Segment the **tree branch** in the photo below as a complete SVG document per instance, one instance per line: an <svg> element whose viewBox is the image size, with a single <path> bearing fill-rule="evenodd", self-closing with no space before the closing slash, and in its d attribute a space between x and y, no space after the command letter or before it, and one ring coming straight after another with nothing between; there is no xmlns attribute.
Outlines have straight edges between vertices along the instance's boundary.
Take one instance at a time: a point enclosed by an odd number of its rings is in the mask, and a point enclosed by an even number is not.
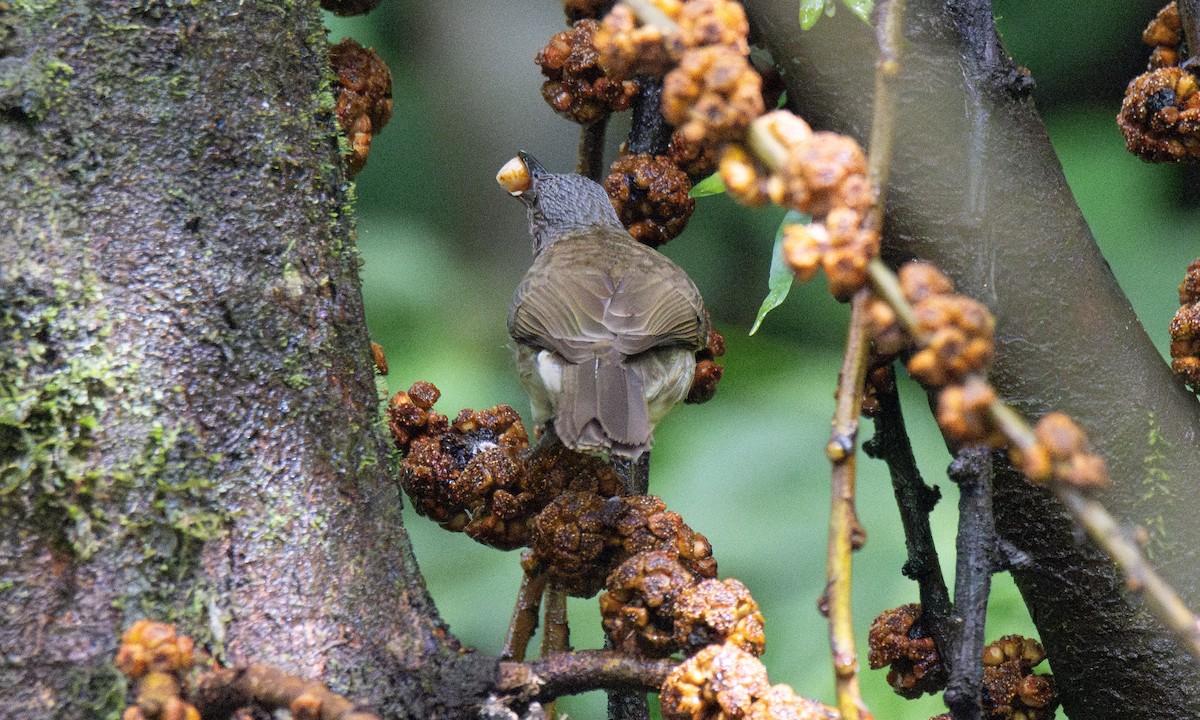
<svg viewBox="0 0 1200 720"><path fill-rule="evenodd" d="M497 689L501 692L521 695L530 699L545 701L564 696L601 689L618 688L643 692L657 692L669 673L678 663L669 659L653 660L634 657L624 653L606 650L586 650L553 654L530 663L501 663Z"/></svg>
<svg viewBox="0 0 1200 720"><path fill-rule="evenodd" d="M1186 58L1193 59L1200 56L1200 0L1176 0L1179 11L1186 40Z"/></svg>
<svg viewBox="0 0 1200 720"><path fill-rule="evenodd" d="M926 484L920 474L905 427L898 393L894 382L875 389L879 408L873 418L876 429L874 437L864 445L864 451L871 457L883 460L888 466L905 536L908 555L902 573L918 583L922 612L921 619L934 637L942 657L950 657L953 610L931 530L930 513L942 495L937 488ZM889 373L894 381L894 370L889 367Z"/></svg>
<svg viewBox="0 0 1200 720"><path fill-rule="evenodd" d="M997 357L992 384L1027 417L1038 417L1054 407L1075 417L1108 462L1114 485L1100 499L1117 513L1117 521L1165 529L1151 535L1149 548L1164 578L1194 607L1200 600L1200 576L1195 571L1194 548L1200 547L1200 481L1193 469L1200 466L1200 426L1195 399L1175 380L1141 327L1100 254L1075 203L1029 96L1030 84L995 43L990 14L934 0L908 0L906 62L900 78L896 149L889 187L885 253L892 262L917 257L936 263L952 278L960 291L986 302L997 319ZM1191 658L1163 625L1125 594L1120 576L1104 553L1080 538L1066 510L1005 466L994 476L998 533L1031 557L1031 563L1013 571L1053 662L1065 710L1074 720L1140 720L1171 715L1200 717L1200 681ZM779 0L747 0L752 23L786 73L790 101L813 123L864 137L872 119L860 94L871 82L874 41L868 29L847 14L824 19L810 32L795 32L794 4ZM1153 454L1153 469L1142 465Z"/></svg>
<svg viewBox="0 0 1200 720"><path fill-rule="evenodd" d="M996 570L997 541L992 505L992 456L988 448L970 448L959 451L948 471L950 479L958 485L960 492L955 585L955 610L960 621L948 660L949 676L944 698L954 720L977 720L981 717L983 680L981 659L985 640L986 615L992 575Z"/></svg>
<svg viewBox="0 0 1200 720"><path fill-rule="evenodd" d="M852 576L852 552L864 541L864 533L858 521L855 506L855 450L870 343L867 335L866 304L869 298L868 290L860 290L853 299L850 328L837 391L837 403L831 436L826 448L826 454L832 464L830 521L827 558L827 582L825 594L839 711L846 720L868 717L859 687L857 654L855 648L851 598Z"/></svg>
<svg viewBox="0 0 1200 720"><path fill-rule="evenodd" d="M190 699L203 718L217 720L231 717L238 708L256 705L271 711L292 709L295 703L300 702L314 720L381 720L375 714L357 709L349 700L332 692L322 684L290 675L275 667L264 665L252 665L244 668L219 668L200 675Z"/></svg>
<svg viewBox="0 0 1200 720"><path fill-rule="evenodd" d="M673 127L665 121L661 113L662 79L648 76L640 76L637 81L639 90L634 99L632 108L633 116L628 142L628 151L632 154L666 155Z"/></svg>
<svg viewBox="0 0 1200 720"><path fill-rule="evenodd" d="M604 156L606 132L610 116L605 115L596 121L581 128L576 172L597 182L602 182L604 175Z"/></svg>

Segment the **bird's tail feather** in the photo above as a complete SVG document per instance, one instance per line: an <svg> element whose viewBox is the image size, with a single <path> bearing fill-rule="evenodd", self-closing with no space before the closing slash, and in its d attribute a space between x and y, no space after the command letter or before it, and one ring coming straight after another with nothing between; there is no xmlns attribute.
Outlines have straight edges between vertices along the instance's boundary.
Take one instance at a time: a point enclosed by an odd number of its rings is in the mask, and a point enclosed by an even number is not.
<svg viewBox="0 0 1200 720"><path fill-rule="evenodd" d="M563 370L561 398L574 398L570 407L559 407L554 427L564 444L575 450L598 450L635 459L651 447L652 433L644 392L644 381L640 368L628 365L617 358L598 357L583 363L567 365Z"/></svg>

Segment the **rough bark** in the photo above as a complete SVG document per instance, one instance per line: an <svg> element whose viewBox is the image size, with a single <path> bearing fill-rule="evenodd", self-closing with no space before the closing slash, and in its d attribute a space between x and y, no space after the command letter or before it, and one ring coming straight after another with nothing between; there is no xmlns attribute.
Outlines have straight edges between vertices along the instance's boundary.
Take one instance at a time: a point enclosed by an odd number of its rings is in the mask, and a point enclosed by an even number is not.
<svg viewBox="0 0 1200 720"><path fill-rule="evenodd" d="M1192 607L1200 607L1198 479L1194 470L1200 463L1197 403L1162 361L1117 285L1073 199L1030 96L1030 85L1004 52L994 32L989 2L909 1L896 152L889 188L886 251L894 261L915 257L935 262L954 279L960 290L987 303L997 318L997 361L991 378L1004 397L1029 417L1057 408L1076 417L1108 460L1115 485L1102 498L1122 520L1150 530L1149 557ZM1073 526L1060 507L1008 469L999 467L995 480L998 532L1032 557L1032 564L1013 572L1049 652L1066 712L1073 720L1094 720L1200 716L1200 678L1195 663L1124 588L1112 565ZM748 0L752 23L783 69L791 100L816 126L868 137L874 48L871 30L845 12L821 21L810 33L797 32L794 1Z"/></svg>
<svg viewBox="0 0 1200 720"><path fill-rule="evenodd" d="M495 679L495 661L461 654L442 626L420 580L400 519L400 498L390 476L392 450L379 421L379 400L363 315L347 185L339 165L323 27L315 2L0 2L0 435L0 718L115 718L123 704L126 685L110 663L122 630L139 616L171 621L228 663L266 662L317 679L393 718L459 717Z"/></svg>
<svg viewBox="0 0 1200 720"><path fill-rule="evenodd" d="M117 714L126 688L110 663L121 630L139 616L173 621L229 663L264 661L325 682L392 718L470 715L495 678L495 661L458 653L422 587L402 528L362 315L347 191L340 169L325 70L325 36L315 8L305 3L130 1L0 4L0 559L0 718L105 717ZM1150 528L1152 558L1192 605L1200 605L1199 548L1196 402L1167 372L1108 272L1072 199L1020 77L994 41L986 6L910 0L909 52L888 223L890 252L934 260L998 315L1000 356L993 378L1006 397L1032 416L1057 407L1078 417L1110 461L1117 484L1104 498L1124 519ZM1074 720L1198 716L1200 691L1194 665L1122 589L1118 575L1044 495L1001 469L996 478L998 530L1034 560L1016 575L1049 650L1068 713ZM755 26L783 63L793 98L817 124L864 136L868 123L872 46L869 31L844 12L802 35L796 29L794 1L750 1Z"/></svg>

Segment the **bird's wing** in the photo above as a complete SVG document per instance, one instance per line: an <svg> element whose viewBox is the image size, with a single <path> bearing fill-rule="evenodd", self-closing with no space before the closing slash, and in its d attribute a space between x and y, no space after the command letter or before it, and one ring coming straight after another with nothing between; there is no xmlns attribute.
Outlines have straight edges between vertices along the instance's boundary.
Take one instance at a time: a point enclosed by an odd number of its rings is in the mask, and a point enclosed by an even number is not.
<svg viewBox="0 0 1200 720"><path fill-rule="evenodd" d="M623 354L631 356L654 348L677 345L697 349L706 345L709 325L700 292L685 271L664 255L635 241L630 256L630 261L616 281L615 291L608 305L604 323L619 339L617 347Z"/></svg>
<svg viewBox="0 0 1200 720"><path fill-rule="evenodd" d="M682 269L660 253L638 243L621 230L600 228L558 240L541 253L515 292L509 315L509 334L519 342L552 349L571 362L582 362L606 346L624 355L634 355L665 344L701 348L707 341L708 323L699 291Z"/></svg>
<svg viewBox="0 0 1200 720"><path fill-rule="evenodd" d="M508 319L509 333L517 342L553 350L570 362L578 363L594 356L594 348L599 344L611 345L614 335L603 323L606 307L615 289L611 278L604 268L575 261L574 257L557 259L563 247L560 240L540 254L515 292ZM571 272L562 272L565 267L572 267ZM556 271L550 271L552 261Z"/></svg>

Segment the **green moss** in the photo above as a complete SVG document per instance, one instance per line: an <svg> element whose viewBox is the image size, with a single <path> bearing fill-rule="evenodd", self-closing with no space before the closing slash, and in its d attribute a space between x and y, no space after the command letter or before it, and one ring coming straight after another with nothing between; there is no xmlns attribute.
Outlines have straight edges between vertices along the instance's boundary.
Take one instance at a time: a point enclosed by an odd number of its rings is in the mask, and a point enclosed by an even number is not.
<svg viewBox="0 0 1200 720"><path fill-rule="evenodd" d="M85 556L96 549L91 508L94 499L107 492L102 471L88 460L100 421L112 397L132 368L116 360L104 344L110 333L109 319L92 285L58 279L38 288L19 278L0 283L0 336L6 339L0 347L0 511L30 515L36 528L48 534L59 544Z"/></svg>
<svg viewBox="0 0 1200 720"><path fill-rule="evenodd" d="M1142 459L1143 471L1141 482L1140 500L1156 507L1165 507L1175 493L1174 483L1166 468L1171 450L1171 444L1163 435L1153 410L1147 416L1148 428L1146 444L1147 450ZM1153 561L1158 556L1170 550L1172 534L1168 532L1162 513L1150 517L1142 518L1142 527L1147 531L1148 540L1144 547L1147 557Z"/></svg>
<svg viewBox="0 0 1200 720"><path fill-rule="evenodd" d="M220 535L226 517L207 496L213 485L210 472L218 460L203 450L190 430L156 423L125 458L110 454L105 465L97 463L93 452L103 430L100 423L115 416L133 420L151 413L138 403L135 378L138 368L109 345L113 325L92 282L55 279L39 288L28 280L12 278L0 283L0 396L0 514L29 517L31 526L61 549L85 558L97 550L111 523L97 507L141 483L154 483L150 507L128 524L143 532L156 525L187 539L203 541Z"/></svg>
<svg viewBox="0 0 1200 720"><path fill-rule="evenodd" d="M119 720L124 708L128 686L125 676L110 663L106 662L98 666L73 666L67 671L69 692L59 695L60 703L54 708L53 718L69 719L86 718L90 720Z"/></svg>
<svg viewBox="0 0 1200 720"><path fill-rule="evenodd" d="M1160 496L1172 494L1172 483L1170 475L1164 468L1170 448L1170 444L1163 435L1152 410L1148 415L1147 451L1142 460L1144 471L1142 482L1143 486L1142 499L1147 500Z"/></svg>
<svg viewBox="0 0 1200 720"><path fill-rule="evenodd" d="M0 72L0 109L19 112L34 123L40 123L66 94L74 71L70 65L56 58L46 57L46 53L35 53L27 62L7 65Z"/></svg>

